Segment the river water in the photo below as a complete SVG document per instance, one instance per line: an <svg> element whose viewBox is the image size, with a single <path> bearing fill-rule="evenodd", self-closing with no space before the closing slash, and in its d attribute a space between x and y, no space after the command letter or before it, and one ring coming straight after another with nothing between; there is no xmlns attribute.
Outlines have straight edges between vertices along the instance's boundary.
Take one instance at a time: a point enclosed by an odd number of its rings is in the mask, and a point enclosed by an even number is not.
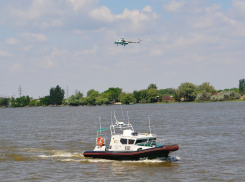
<svg viewBox="0 0 245 182"><path fill-rule="evenodd" d="M130 161L116 161L97 159L88 159L83 157L84 150L93 150L95 145L96 131L99 127L99 117L101 117L102 124L102 128L110 127L111 119L111 112L115 111L118 119L123 120L121 106L105 106L87 107L83 106L77 107L48 107L26 108L0 108L0 181L189 181L244 181L245 177L245 102L227 102L225 103L192 103L170 104L152 104L123 106L124 115L124 119L127 119L126 111L128 111L130 122L133 126L135 131L149 133L148 122L148 115L151 120L152 133L157 134L158 138L164 138L166 144L178 144L180 149L174 153L166 160L156 159L152 160ZM109 138L111 133L108 129L105 133ZM107 137L107 145L109 140Z"/></svg>

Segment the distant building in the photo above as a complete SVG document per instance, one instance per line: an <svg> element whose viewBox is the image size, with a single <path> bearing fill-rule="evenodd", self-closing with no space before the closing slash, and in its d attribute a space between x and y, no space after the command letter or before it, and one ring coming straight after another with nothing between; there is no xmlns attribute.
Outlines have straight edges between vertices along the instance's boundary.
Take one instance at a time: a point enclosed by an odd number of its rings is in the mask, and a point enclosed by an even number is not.
<svg viewBox="0 0 245 182"><path fill-rule="evenodd" d="M174 100L173 96L165 95L162 97L162 101L174 101Z"/></svg>

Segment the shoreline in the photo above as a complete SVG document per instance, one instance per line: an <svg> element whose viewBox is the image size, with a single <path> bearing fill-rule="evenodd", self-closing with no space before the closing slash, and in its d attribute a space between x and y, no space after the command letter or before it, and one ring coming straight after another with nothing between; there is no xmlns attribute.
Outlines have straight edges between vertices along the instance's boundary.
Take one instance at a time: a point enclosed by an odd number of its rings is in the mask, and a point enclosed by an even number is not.
<svg viewBox="0 0 245 182"><path fill-rule="evenodd" d="M195 101L185 102L184 101L180 102L167 102L169 103L164 102L148 103L134 103L128 105L135 105L143 104L141 105L148 104L187 104L202 103L202 104L207 103L216 103L233 102L245 102L245 100L235 99L237 100L223 101L218 101L214 102L210 101L199 102ZM32 106L16 107L0 107L1 108L30 108L47 107L78 107L83 105L76 106L64 105L59 105L57 106ZM101 106L105 106L120 105L118 104L110 104L106 105L100 105ZM87 105L87 107L93 107L88 105ZM128 104L119 104L122 105L126 105ZM99 105L95 105L98 106L99 106Z"/></svg>

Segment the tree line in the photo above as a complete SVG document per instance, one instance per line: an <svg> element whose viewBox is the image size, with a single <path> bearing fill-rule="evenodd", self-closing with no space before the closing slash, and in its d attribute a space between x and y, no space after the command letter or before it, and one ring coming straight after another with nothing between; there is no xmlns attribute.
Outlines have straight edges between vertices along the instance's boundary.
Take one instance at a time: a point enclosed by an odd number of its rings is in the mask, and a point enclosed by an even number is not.
<svg viewBox="0 0 245 182"><path fill-rule="evenodd" d="M33 99L28 96L23 96L19 98L0 98L0 106L8 106L11 102L11 107L39 106L60 105L80 106L78 105L87 106L104 105L113 104L117 102L121 102L122 104L139 103L169 102L173 101L178 102L183 101L187 102L194 101L200 102L213 101L211 102L220 101L224 101L238 99L245 94L245 79L241 79L239 82L239 87L235 88L220 90L216 90L209 82L205 82L200 85L196 85L192 83L188 82L183 83L176 89L170 88L162 89L158 89L157 85L152 83L146 88L141 90L135 90L131 93L123 92L123 88L113 87L109 88L101 93L93 89L89 90L86 94L86 96L80 91L76 94L70 96L67 100L64 99L65 91L58 85L55 87L50 88L50 94L38 99Z"/></svg>
<svg viewBox="0 0 245 182"><path fill-rule="evenodd" d="M36 106L43 106L56 105L60 105L64 104L64 96L65 92L58 84L57 86L50 89L50 94L41 98L37 99L30 98L28 95L17 98L11 97L13 98L1 98L0 101L0 105L3 106L17 107Z"/></svg>

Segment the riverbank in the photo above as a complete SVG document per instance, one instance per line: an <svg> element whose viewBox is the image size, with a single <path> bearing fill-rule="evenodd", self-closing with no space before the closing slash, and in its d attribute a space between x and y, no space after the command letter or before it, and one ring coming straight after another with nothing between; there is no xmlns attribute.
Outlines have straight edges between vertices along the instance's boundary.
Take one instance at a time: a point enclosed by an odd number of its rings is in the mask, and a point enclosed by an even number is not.
<svg viewBox="0 0 245 182"><path fill-rule="evenodd" d="M147 104L185 104L189 103L187 104L198 103L216 103L233 102L245 102L245 100L235 99L236 100L224 101L215 101L217 102L208 101L200 102L196 101L192 101L184 102L186 101L178 102L162 102L146 103L131 103L128 105L137 105L144 104L142 105ZM17 107L6 107L4 106L0 107L1 108L29 108L46 107L78 107L78 106L62 105L51 105L47 106L33 106ZM110 104L108 105L101 105L99 106L103 106L120 105L127 105L125 104ZM89 106L91 105L87 105L85 106ZM78 105L81 106L83 105ZM100 105L95 105L98 106Z"/></svg>

